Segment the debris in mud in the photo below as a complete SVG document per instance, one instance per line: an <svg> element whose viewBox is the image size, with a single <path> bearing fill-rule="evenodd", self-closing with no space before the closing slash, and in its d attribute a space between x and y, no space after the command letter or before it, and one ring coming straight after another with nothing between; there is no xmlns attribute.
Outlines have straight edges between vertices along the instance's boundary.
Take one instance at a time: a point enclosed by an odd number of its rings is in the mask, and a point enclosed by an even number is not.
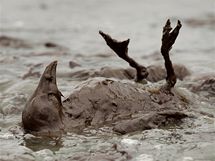
<svg viewBox="0 0 215 161"><path fill-rule="evenodd" d="M33 72L34 69L32 68L30 68L28 72L29 73L27 73L22 76L22 79L25 79L29 77L35 77L39 78L41 76L40 72Z"/></svg>
<svg viewBox="0 0 215 161"><path fill-rule="evenodd" d="M8 56L4 57L2 56L0 59L0 63L9 64L9 63L13 63L18 60L19 60L19 57L15 56L9 57Z"/></svg>
<svg viewBox="0 0 215 161"><path fill-rule="evenodd" d="M208 26L214 28L215 24L215 16L213 15L207 15L207 16L203 18L198 18L200 17L196 18L192 18L185 20L185 23L191 27L197 27Z"/></svg>
<svg viewBox="0 0 215 161"><path fill-rule="evenodd" d="M69 50L65 47L55 43L51 42L48 42L44 43L44 46L47 48L53 49L51 48L56 49L60 51L67 51Z"/></svg>
<svg viewBox="0 0 215 161"><path fill-rule="evenodd" d="M4 47L19 48L31 48L32 46L28 43L21 39L9 37L10 36L0 36L0 46Z"/></svg>
<svg viewBox="0 0 215 161"><path fill-rule="evenodd" d="M162 66L158 65L152 65L147 67L147 70L149 74L147 78L145 79L151 82L157 82L166 78L166 72L164 68ZM173 66L175 73L176 77L180 80L182 80L186 77L190 75L190 71L183 65L179 64L174 64Z"/></svg>
<svg viewBox="0 0 215 161"><path fill-rule="evenodd" d="M83 160L96 161L112 161L116 160L127 161L125 160L131 159L131 158L124 154L123 156L121 153L114 150L109 150L108 153L97 151L99 152L91 152L85 153L81 152L77 153L70 157L64 160L66 160L67 161L76 160L85 161Z"/></svg>
<svg viewBox="0 0 215 161"><path fill-rule="evenodd" d="M58 45L54 43L50 42L46 42L44 45L45 47L50 48L54 48L58 47Z"/></svg>
<svg viewBox="0 0 215 161"><path fill-rule="evenodd" d="M10 126L9 130L11 133L17 137L21 137L19 136L23 135L23 130L20 126L16 125L17 126L11 127Z"/></svg>
<svg viewBox="0 0 215 161"><path fill-rule="evenodd" d="M31 66L28 72L22 76L22 78L23 80L30 77L35 77L39 78L41 76L40 72L36 71L34 71L35 69L36 68L41 66L43 64L40 63L38 64L34 64L36 65Z"/></svg>
<svg viewBox="0 0 215 161"><path fill-rule="evenodd" d="M73 61L69 61L69 67L71 68L80 67L81 65Z"/></svg>
<svg viewBox="0 0 215 161"><path fill-rule="evenodd" d="M128 160L132 158L130 154L126 151L124 150L120 150L117 144L114 144L113 147L113 149L120 153L121 153L122 156L126 156L126 160L127 158Z"/></svg>
<svg viewBox="0 0 215 161"><path fill-rule="evenodd" d="M124 134L137 131L150 130L148 129L161 128L167 126L175 125L179 124L180 121L181 123L181 119L188 117L185 113L181 112L173 111L165 111L161 112L157 112L159 113L153 112L154 113L145 114L140 117L132 119L122 121L115 126L114 126L113 130L121 134Z"/></svg>
<svg viewBox="0 0 215 161"><path fill-rule="evenodd" d="M215 75L211 75L206 77L200 78L198 79L196 83L197 84L191 85L189 86L191 87L189 87L193 93L194 92L196 93L203 94L205 97L209 97L213 98L211 97L215 98Z"/></svg>
<svg viewBox="0 0 215 161"><path fill-rule="evenodd" d="M68 53L64 51L47 51L43 52L36 52L38 53L34 52L27 55L25 56L58 56L67 55Z"/></svg>
<svg viewBox="0 0 215 161"><path fill-rule="evenodd" d="M22 111L22 110L13 105L8 105L6 106L2 109L3 116L4 115L8 115L21 113Z"/></svg>
<svg viewBox="0 0 215 161"><path fill-rule="evenodd" d="M117 68L107 67L103 67L99 69L88 69L90 70L85 69L81 69L77 71L71 72L67 74L69 77L75 80L86 80L89 78L99 77L112 78L123 79L134 80L136 76L136 70L132 68ZM152 82L157 82L162 80L166 78L166 73L164 68L160 65L152 65L147 67L147 70L149 74L146 80ZM176 75L179 80L183 80L186 77L190 75L190 72L185 66L176 64L174 65L173 65L175 72ZM75 61L74 63L73 61L72 66L73 68L80 65L76 65Z"/></svg>
<svg viewBox="0 0 215 161"><path fill-rule="evenodd" d="M134 70L130 68L128 69L118 68L102 67L101 69L97 69L83 70L79 70L74 72L68 73L68 76L76 80L87 80L88 78L101 77L109 78L126 79L134 79L135 77L135 70Z"/></svg>

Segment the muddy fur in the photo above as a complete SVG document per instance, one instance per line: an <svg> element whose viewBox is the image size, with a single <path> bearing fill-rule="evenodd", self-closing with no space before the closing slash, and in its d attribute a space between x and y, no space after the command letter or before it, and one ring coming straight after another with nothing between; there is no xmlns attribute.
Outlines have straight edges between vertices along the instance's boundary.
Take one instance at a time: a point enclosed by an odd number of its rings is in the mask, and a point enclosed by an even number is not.
<svg viewBox="0 0 215 161"><path fill-rule="evenodd" d="M162 122L164 125L170 123L167 123L167 114L169 118L172 116L173 120L180 120L187 116L183 112L188 106L188 102L183 100L183 96L176 92L178 91L168 92L163 92L161 84L151 86L147 85L137 84L130 81L122 81L114 79L100 78L95 78L86 81L78 86L74 92L65 100L63 101L63 105L65 108L65 115L69 125L69 129L77 127L81 127L83 128L89 126L100 127L98 126L108 125L115 126L114 130L121 133L126 133L142 129L142 130L160 127L160 125L155 123L157 119L157 123ZM141 125L133 120L138 114L142 114L137 118L144 118ZM123 130L119 130L118 126L122 127L123 124ZM119 122L123 120L128 120L122 124L123 123ZM164 112L166 116L163 115L159 112ZM185 117L178 117L183 115ZM134 127L134 128L130 128L130 126ZM138 127L136 129L134 126Z"/></svg>

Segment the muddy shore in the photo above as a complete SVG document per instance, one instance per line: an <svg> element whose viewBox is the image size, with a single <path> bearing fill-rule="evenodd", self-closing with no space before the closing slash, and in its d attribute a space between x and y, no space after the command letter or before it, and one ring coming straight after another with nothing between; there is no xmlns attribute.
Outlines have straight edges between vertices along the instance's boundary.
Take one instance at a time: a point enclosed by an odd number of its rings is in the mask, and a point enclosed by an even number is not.
<svg viewBox="0 0 215 161"><path fill-rule="evenodd" d="M0 147L0 160L93 160L102 160L163 161L168 160L173 161L204 160L213 161L215 157L215 140L214 136L215 132L214 119L215 114L214 69L215 36L214 27L214 0L208 0L188 0L175 1L165 0L161 3L146 0L124 1L100 1L96 0L83 2L62 0L42 1L21 0L17 1L11 0L1 0L0 25ZM106 90L105 86L116 86L123 82L130 84L135 88L141 86L133 82L134 70L129 67L127 63L117 58L115 54L106 46L98 33L100 29L121 40L131 38L129 49L130 53L140 64L145 65L153 74L149 76L149 81L155 82L160 80L155 87L165 84L163 60L159 51L161 43L161 32L164 21L168 18L172 20L174 26L179 18L184 25L179 38L170 55L174 64L179 66L176 72L181 77L178 81L174 90L185 102L189 99L189 108L185 109L187 117L175 126L168 126L145 130L136 130L123 135L116 132L107 125L99 127L88 126L81 131L70 131L60 136L36 136L29 134L24 134L21 128L21 114L26 102L34 90L45 67L54 60L58 60L57 81L59 89L65 97L74 97L80 94L80 88L85 86L87 94L89 88L96 85ZM138 113L130 117L135 122L142 121L134 118L142 118ZM152 99L157 105L159 102L159 95L154 94ZM99 81L104 82L114 81L109 85L97 85ZM123 121L119 128L123 132ZM132 126L126 129L140 128ZM153 84L146 85L151 88ZM158 75L154 74L159 69ZM74 104L78 104L77 100Z"/></svg>

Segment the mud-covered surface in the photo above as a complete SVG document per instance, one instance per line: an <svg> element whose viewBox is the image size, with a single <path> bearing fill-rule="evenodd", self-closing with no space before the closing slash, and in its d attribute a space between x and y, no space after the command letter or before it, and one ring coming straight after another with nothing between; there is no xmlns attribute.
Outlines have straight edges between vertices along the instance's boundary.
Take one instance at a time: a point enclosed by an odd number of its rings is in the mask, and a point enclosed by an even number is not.
<svg viewBox="0 0 215 161"><path fill-rule="evenodd" d="M69 73L60 75L63 77L66 76L72 77L73 79L82 80L86 80L89 78L99 77L112 78L124 79L135 80L136 76L136 70L133 68L120 68L106 67L102 67L102 68L86 70L87 69L81 70L82 69ZM146 80L152 82L157 82L166 78L166 72L164 66L160 65L152 65L147 67L147 70L149 74ZM175 72L178 79L182 80L186 77L190 75L190 71L183 65L179 64L175 64L174 67ZM81 66L73 62L70 62L70 67L73 66L71 67Z"/></svg>
<svg viewBox="0 0 215 161"><path fill-rule="evenodd" d="M215 36L214 27L214 0L209 0L185 0L179 1L165 0L161 3L146 0L124 1L100 1L96 0L83 2L62 0L43 1L39 0L35 1L23 0L16 1L12 0L1 0L0 21L0 131L0 160L124 160L163 161L168 160L172 161L205 160L211 161L215 160L215 128L214 69ZM80 131L70 131L59 136L34 136L30 134L23 134L21 127L21 113L27 100L35 89L45 66L54 60L58 60L57 78L58 86L65 98L83 94L79 92L80 87L86 86L86 92L90 90L87 86L91 87L98 80L102 82L107 79L98 77L106 77L110 80L118 81L123 84L130 83L128 87L120 89L126 91L130 88L150 88L155 90L144 93L150 105L143 108L146 113L140 114L134 112L133 116L126 116L120 111L124 118L119 120L124 121L131 120L131 126L125 122L116 121L116 125L107 124L97 127L91 126L96 120L87 121L88 125ZM176 43L173 47L171 56L173 64L180 64L181 68L175 72L183 76L178 81L174 90L175 96L166 96L167 99L180 99L176 105L178 111L177 116L183 116L177 124L166 126L160 126L153 129L144 128L139 125L148 119L158 117L150 117L155 113L167 117L164 110L156 111L157 107L160 98L156 91L163 84L164 80L156 84L150 84L146 85L136 84L132 81L134 77L134 70L129 68L128 64L119 59L104 43L97 31L102 30L122 40L130 37L129 54L140 63L148 67L152 74L148 76L152 82L165 78L163 70L163 59L159 52L162 27L168 17L175 24L177 19L181 20L183 27ZM114 111L117 100L106 98L107 104L111 103L110 109ZM103 107L97 117L102 116L107 107ZM82 101L74 100L74 105L81 105ZM130 130L128 134L121 135L126 128ZM150 92L155 92L150 98ZM103 89L108 91L112 87ZM90 106L96 102L89 102ZM147 108L154 106L154 110ZM117 87L117 82L112 84ZM128 109L135 110L129 106ZM94 97L95 93L89 96ZM133 92L131 96L136 96ZM156 69L153 65L158 66ZM137 109L142 107L136 106Z"/></svg>
<svg viewBox="0 0 215 161"><path fill-rule="evenodd" d="M170 92L163 89L161 85L154 84L146 85L139 84L132 82L125 82L117 80L97 78L86 81L75 88L75 91L62 103L65 108L65 114L68 119L67 123L69 129L74 129L80 127L89 127L87 126L98 127L107 124L111 127L113 127L113 130L122 134L150 129L154 128L165 127L172 123L174 125L175 121L180 123L181 119L188 117L185 113L186 109L191 110L192 104L191 100L186 100L185 96L176 91Z"/></svg>

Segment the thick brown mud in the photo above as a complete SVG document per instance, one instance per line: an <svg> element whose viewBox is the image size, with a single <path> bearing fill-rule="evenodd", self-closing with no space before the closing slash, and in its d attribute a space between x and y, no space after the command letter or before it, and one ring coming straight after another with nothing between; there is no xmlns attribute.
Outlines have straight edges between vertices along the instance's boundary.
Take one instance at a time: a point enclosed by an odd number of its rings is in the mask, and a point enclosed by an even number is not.
<svg viewBox="0 0 215 161"><path fill-rule="evenodd" d="M170 124L174 122L180 122L181 119L187 117L187 116L184 112L192 107L188 100L181 95L175 91L171 92L163 90L161 85L151 84L150 86L139 84L132 82L123 82L119 80L98 78L96 79L91 79L76 87L74 92L63 102L63 106L66 108L65 112L68 119L66 122L70 129L77 127L85 127L92 126L97 127L104 126L106 123L110 126L114 126L114 130L124 134L129 132L133 132L139 130L141 131L147 129L158 128ZM173 119L171 122L169 118ZM129 120L127 121L121 122L124 120Z"/></svg>

